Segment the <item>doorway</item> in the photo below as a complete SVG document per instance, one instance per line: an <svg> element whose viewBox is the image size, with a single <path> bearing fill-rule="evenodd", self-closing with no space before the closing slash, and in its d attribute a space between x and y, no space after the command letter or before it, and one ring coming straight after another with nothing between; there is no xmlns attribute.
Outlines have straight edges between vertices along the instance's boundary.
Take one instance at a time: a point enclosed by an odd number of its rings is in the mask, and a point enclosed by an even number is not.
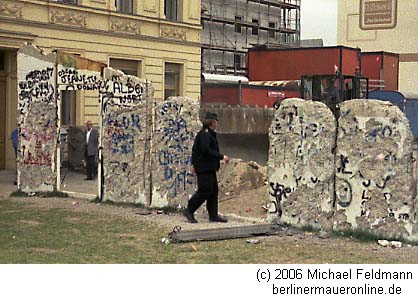
<svg viewBox="0 0 418 300"><path fill-rule="evenodd" d="M97 176L92 180L86 180L86 171L85 150L86 144L85 125L77 125L77 111L79 104L77 100L80 96L78 92L73 90L60 90L60 136L59 153L60 163L59 167L60 181L60 190L67 193L72 193L88 195L91 199L98 194L98 186Z"/></svg>
<svg viewBox="0 0 418 300"><path fill-rule="evenodd" d="M6 125L6 76L0 74L0 170L4 170L5 169L6 159Z"/></svg>

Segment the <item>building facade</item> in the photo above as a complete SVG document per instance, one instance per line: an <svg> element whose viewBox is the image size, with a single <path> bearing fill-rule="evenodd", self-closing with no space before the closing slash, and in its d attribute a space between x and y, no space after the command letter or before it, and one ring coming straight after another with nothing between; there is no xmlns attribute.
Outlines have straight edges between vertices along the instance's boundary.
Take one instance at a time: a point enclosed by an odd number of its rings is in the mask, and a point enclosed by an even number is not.
<svg viewBox="0 0 418 300"><path fill-rule="evenodd" d="M201 17L203 29L202 36L202 72L207 73L228 74L241 75L246 74L246 54L248 48L259 45L280 46L299 45L300 39L300 0L202 0L202 13Z"/></svg>
<svg viewBox="0 0 418 300"><path fill-rule="evenodd" d="M338 44L354 47L359 47L363 52L374 51L385 51L399 54L399 90L403 92L418 92L418 0L384 0L380 1L364 0L338 0Z"/></svg>
<svg viewBox="0 0 418 300"><path fill-rule="evenodd" d="M17 123L17 51L24 42L29 42L47 51L60 50L103 63L114 68L122 70L127 74L149 79L153 83L154 99L164 99L176 95L198 99L200 95L200 74L201 70L200 41L201 24L200 19L200 0L19 0L0 0L0 169L15 169L15 157L10 136ZM68 92L62 93L61 125L83 125L89 119L97 124L99 120L99 105L97 96L92 92Z"/></svg>

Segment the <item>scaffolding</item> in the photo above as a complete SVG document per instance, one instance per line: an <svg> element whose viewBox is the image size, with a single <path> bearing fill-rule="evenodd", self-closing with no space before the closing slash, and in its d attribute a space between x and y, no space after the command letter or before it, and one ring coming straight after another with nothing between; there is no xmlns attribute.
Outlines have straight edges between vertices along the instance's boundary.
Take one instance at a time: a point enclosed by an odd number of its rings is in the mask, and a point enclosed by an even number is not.
<svg viewBox="0 0 418 300"><path fill-rule="evenodd" d="M246 62L246 53L249 48L258 46L279 47L291 47L300 45L300 0L202 0L202 10L201 17L203 29L202 38L202 72L229 75L246 75L247 71Z"/></svg>

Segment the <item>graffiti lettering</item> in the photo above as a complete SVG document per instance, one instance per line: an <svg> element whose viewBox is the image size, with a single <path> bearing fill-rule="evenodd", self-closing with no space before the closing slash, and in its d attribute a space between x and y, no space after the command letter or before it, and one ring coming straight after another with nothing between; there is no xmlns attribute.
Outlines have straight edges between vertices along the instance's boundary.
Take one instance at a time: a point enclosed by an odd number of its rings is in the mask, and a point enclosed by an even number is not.
<svg viewBox="0 0 418 300"><path fill-rule="evenodd" d="M168 113L171 108L173 108L176 113L176 116L178 116L181 112L183 105L184 104L179 104L176 102L167 102L166 104L165 102L161 108L159 113L163 116Z"/></svg>
<svg viewBox="0 0 418 300"><path fill-rule="evenodd" d="M141 118L138 114L123 115L114 117L109 113L106 118L107 130L106 132L108 137L110 137L109 151L114 154L118 153L123 154L130 154L134 153L135 149L135 138L142 130L140 122Z"/></svg>
<svg viewBox="0 0 418 300"><path fill-rule="evenodd" d="M367 196L367 190L363 190L362 195L362 199L365 200L371 200L371 197L369 196Z"/></svg>
<svg viewBox="0 0 418 300"><path fill-rule="evenodd" d="M336 184L336 193L338 204L339 205L344 208L348 207L351 203L352 199L352 188L350 183L346 180L342 179L338 179L337 183Z"/></svg>
<svg viewBox="0 0 418 300"><path fill-rule="evenodd" d="M387 183L390 179L391 178L390 176L386 176L384 179L383 184L379 185L381 184L376 183L376 186L381 189L384 189L385 188Z"/></svg>
<svg viewBox="0 0 418 300"><path fill-rule="evenodd" d="M340 155L340 165L337 169L337 172L344 174L354 174L350 171L346 170L347 164L349 163L349 159L343 155Z"/></svg>
<svg viewBox="0 0 418 300"><path fill-rule="evenodd" d="M26 127L21 128L20 135L24 144L21 149L23 160L23 164L28 165L41 165L52 166L51 152L50 154L51 149L49 149L48 144L55 140L55 129L52 127L45 127L40 130L36 128ZM32 145L33 147L28 148L24 145Z"/></svg>
<svg viewBox="0 0 418 300"><path fill-rule="evenodd" d="M393 132L392 128L387 125L383 126L385 127L369 130L371 131L366 132L365 136L365 140L368 142L375 142L377 141L377 137L384 138L392 136Z"/></svg>
<svg viewBox="0 0 418 300"><path fill-rule="evenodd" d="M54 103L55 99L55 89L51 81L52 79L54 68L47 68L42 70L36 70L32 71L25 76L25 80L18 81L19 91L19 96L18 94L19 102L19 109L23 114L25 109L27 110L30 104L34 101L44 103Z"/></svg>
<svg viewBox="0 0 418 300"><path fill-rule="evenodd" d="M171 179L171 181L167 186L167 188L170 192L173 197L176 197L180 192L188 190L188 186L193 184L193 174L192 174L186 170L182 170L178 172L176 172L166 166L164 170L164 172L166 179L167 180ZM167 175L166 173L167 170Z"/></svg>
<svg viewBox="0 0 418 300"><path fill-rule="evenodd" d="M277 183L270 182L270 186L272 191L270 194L271 196L275 197L278 217L282 217L282 213L281 202L283 198L288 198L289 194L293 191L290 187L285 187L284 185Z"/></svg>
<svg viewBox="0 0 418 300"><path fill-rule="evenodd" d="M166 150L161 150L160 149L158 161L159 159L159 164L163 166L172 165L182 165L184 166L191 165L191 156L182 156L176 153L171 153Z"/></svg>
<svg viewBox="0 0 418 300"><path fill-rule="evenodd" d="M409 214L407 213L403 213L399 214L398 218L401 220L408 221L409 219Z"/></svg>
<svg viewBox="0 0 418 300"><path fill-rule="evenodd" d="M165 142L165 144L168 144L168 148L173 149L180 152L184 152L189 149L188 143L185 142L193 140L193 133L189 131L186 120L180 117L178 118L165 120L168 124L162 130L164 134L162 138Z"/></svg>

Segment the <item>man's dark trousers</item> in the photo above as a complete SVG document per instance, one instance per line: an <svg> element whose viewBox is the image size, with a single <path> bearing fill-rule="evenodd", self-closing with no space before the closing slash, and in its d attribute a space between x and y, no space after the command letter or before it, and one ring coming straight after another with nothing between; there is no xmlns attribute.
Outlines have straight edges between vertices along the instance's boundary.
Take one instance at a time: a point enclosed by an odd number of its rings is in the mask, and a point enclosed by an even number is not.
<svg viewBox="0 0 418 300"><path fill-rule="evenodd" d="M85 152L86 165L87 179L94 179L97 173L96 159L96 155L88 156L87 153L87 149Z"/></svg>
<svg viewBox="0 0 418 300"><path fill-rule="evenodd" d="M215 170L214 172L197 173L198 190L197 191L188 202L188 210L192 215L202 204L206 200L207 209L209 214L209 219L218 217L218 184Z"/></svg>

